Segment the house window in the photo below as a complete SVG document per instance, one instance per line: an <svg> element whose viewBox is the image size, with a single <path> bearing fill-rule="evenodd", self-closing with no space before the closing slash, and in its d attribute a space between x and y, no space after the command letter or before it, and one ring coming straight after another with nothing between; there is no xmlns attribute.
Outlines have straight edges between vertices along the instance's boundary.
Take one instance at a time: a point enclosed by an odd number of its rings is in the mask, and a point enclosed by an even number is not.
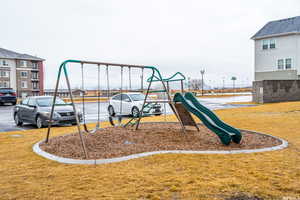
<svg viewBox="0 0 300 200"><path fill-rule="evenodd" d="M21 88L27 88L27 81L21 81Z"/></svg>
<svg viewBox="0 0 300 200"><path fill-rule="evenodd" d="M6 60L2 60L2 65L4 66L8 66L8 62Z"/></svg>
<svg viewBox="0 0 300 200"><path fill-rule="evenodd" d="M27 61L23 60L20 61L20 66L22 67L26 67L27 65Z"/></svg>
<svg viewBox="0 0 300 200"><path fill-rule="evenodd" d="M277 63L278 69L279 70L283 70L284 68L284 60L283 59L279 59Z"/></svg>
<svg viewBox="0 0 300 200"><path fill-rule="evenodd" d="M22 71L20 72L21 74L22 79L23 78L27 78L28 74L28 72L26 71Z"/></svg>
<svg viewBox="0 0 300 200"><path fill-rule="evenodd" d="M7 71L1 71L0 73L0 77L9 77L9 72Z"/></svg>
<svg viewBox="0 0 300 200"><path fill-rule="evenodd" d="M264 50L268 49L269 44L269 40L263 40L262 43L262 49Z"/></svg>
<svg viewBox="0 0 300 200"><path fill-rule="evenodd" d="M272 49L276 48L275 41L275 39L270 39L270 49Z"/></svg>
<svg viewBox="0 0 300 200"><path fill-rule="evenodd" d="M287 58L286 60L285 58L285 69L291 69L292 67L292 59L291 58Z"/></svg>

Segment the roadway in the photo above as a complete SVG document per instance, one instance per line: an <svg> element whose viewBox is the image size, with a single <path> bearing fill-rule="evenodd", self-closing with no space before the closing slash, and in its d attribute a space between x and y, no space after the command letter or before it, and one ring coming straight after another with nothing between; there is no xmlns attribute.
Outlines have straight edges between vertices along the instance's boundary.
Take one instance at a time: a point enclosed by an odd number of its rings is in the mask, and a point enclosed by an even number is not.
<svg viewBox="0 0 300 200"><path fill-rule="evenodd" d="M213 110L233 108L245 106L249 106L250 105L227 104L228 102L232 102L251 101L251 96L236 96L238 97L215 98L201 98L200 101L202 104ZM9 105L0 106L0 132L14 131L21 130L26 130L35 128L35 126L29 124L25 124L21 127L17 127L14 122L13 115L13 106ZM90 123L91 122L97 122L98 117L97 110L98 110L96 101L92 103L85 103L86 122ZM100 104L100 114L99 116L101 121L108 121L107 108L108 103L102 102ZM167 114L171 113L170 109L168 105L166 105L166 112ZM82 110L82 104L78 103L76 106Z"/></svg>

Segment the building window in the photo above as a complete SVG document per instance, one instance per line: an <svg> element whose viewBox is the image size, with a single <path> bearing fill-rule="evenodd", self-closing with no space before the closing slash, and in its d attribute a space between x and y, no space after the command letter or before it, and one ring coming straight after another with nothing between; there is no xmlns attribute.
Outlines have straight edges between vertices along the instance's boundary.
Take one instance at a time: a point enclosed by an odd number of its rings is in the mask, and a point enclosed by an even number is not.
<svg viewBox="0 0 300 200"><path fill-rule="evenodd" d="M21 88L27 88L27 81L21 81Z"/></svg>
<svg viewBox="0 0 300 200"><path fill-rule="evenodd" d="M4 89L5 88L9 88L10 86L9 87L9 82L8 81L4 81L3 84Z"/></svg>
<svg viewBox="0 0 300 200"><path fill-rule="evenodd" d="M284 68L284 60L283 59L279 59L277 63L278 69L279 70L283 70Z"/></svg>
<svg viewBox="0 0 300 200"><path fill-rule="evenodd" d="M38 73L34 72L32 74L32 79L38 79Z"/></svg>
<svg viewBox="0 0 300 200"><path fill-rule="evenodd" d="M27 67L27 61L23 60L20 61L20 66L23 67Z"/></svg>
<svg viewBox="0 0 300 200"><path fill-rule="evenodd" d="M6 60L2 60L2 65L4 66L8 66L8 62Z"/></svg>
<svg viewBox="0 0 300 200"><path fill-rule="evenodd" d="M276 48L275 39L270 39L270 49L272 49Z"/></svg>
<svg viewBox="0 0 300 200"><path fill-rule="evenodd" d="M262 43L262 49L264 50L268 49L269 44L269 40L263 40Z"/></svg>
<svg viewBox="0 0 300 200"><path fill-rule="evenodd" d="M31 63L33 64L33 69L38 69L38 64L35 62Z"/></svg>
<svg viewBox="0 0 300 200"><path fill-rule="evenodd" d="M287 58L286 60L285 58L285 69L291 69L292 67L292 59L291 58Z"/></svg>
<svg viewBox="0 0 300 200"><path fill-rule="evenodd" d="M34 89L38 89L38 83L37 82L33 82L32 85L33 90Z"/></svg>
<svg viewBox="0 0 300 200"><path fill-rule="evenodd" d="M28 72L26 71L21 71L20 74L22 78L27 78L28 76Z"/></svg>
<svg viewBox="0 0 300 200"><path fill-rule="evenodd" d="M0 77L9 77L9 72L7 71L1 71L0 73Z"/></svg>
<svg viewBox="0 0 300 200"><path fill-rule="evenodd" d="M10 86L9 81L4 81L0 82L0 88L9 88Z"/></svg>

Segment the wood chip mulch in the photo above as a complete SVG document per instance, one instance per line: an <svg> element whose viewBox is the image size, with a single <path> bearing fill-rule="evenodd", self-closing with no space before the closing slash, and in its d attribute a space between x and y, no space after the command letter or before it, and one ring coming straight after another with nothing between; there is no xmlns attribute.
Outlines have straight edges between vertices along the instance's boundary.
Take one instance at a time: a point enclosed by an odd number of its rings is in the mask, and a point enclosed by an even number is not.
<svg viewBox="0 0 300 200"><path fill-rule="evenodd" d="M84 138L90 159L101 159L125 156L138 153L165 150L225 150L248 149L254 149L275 146L281 144L281 141L269 136L250 133L243 131L243 138L240 144L231 143L228 147L222 144L216 134L212 132L204 126L199 126L200 130L199 132L193 127L188 127L186 134L183 134L179 124L171 123L146 123L140 125L140 129L136 131L132 128L109 127L92 134L84 134ZM84 159L80 141L77 133L70 134L51 138L47 144L43 143L40 144L41 149L49 153L66 158Z"/></svg>

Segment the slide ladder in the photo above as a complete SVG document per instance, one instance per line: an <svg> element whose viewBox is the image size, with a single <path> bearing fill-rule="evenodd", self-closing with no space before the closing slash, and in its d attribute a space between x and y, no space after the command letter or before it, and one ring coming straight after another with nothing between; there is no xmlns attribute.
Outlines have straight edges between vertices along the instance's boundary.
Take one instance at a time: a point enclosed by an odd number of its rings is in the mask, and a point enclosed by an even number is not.
<svg viewBox="0 0 300 200"><path fill-rule="evenodd" d="M178 117L180 118L183 125L184 126L192 126L196 127L196 128L199 132L199 128L196 123L194 119L191 115L185 108L181 103L175 103L175 106L174 104L176 111L177 109ZM170 104L170 106L172 110L174 109L172 104Z"/></svg>
<svg viewBox="0 0 300 200"><path fill-rule="evenodd" d="M184 112L189 112L193 114L199 118L203 123L203 124L217 135L220 139L223 144L228 145L229 145L231 141L238 143L242 140L242 136L239 130L234 128L220 120L213 112L204 106L194 97L192 93L186 93L184 97L181 93L177 93L174 95L174 99L175 105L182 105L185 111L181 110L177 112L179 113ZM185 114L182 115L186 116Z"/></svg>

